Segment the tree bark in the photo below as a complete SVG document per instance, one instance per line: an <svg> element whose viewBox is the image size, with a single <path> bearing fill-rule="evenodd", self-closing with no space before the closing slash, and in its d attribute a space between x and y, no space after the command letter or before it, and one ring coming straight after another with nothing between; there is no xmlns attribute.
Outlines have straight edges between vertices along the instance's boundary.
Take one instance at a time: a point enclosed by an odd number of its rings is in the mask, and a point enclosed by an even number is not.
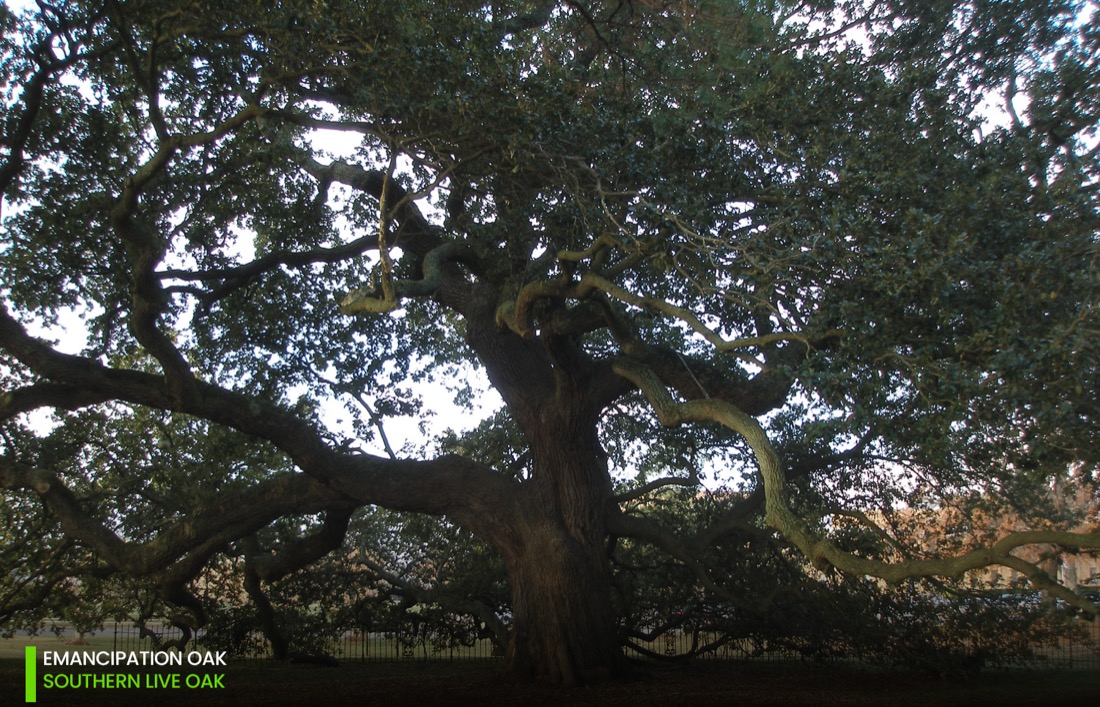
<svg viewBox="0 0 1100 707"><path fill-rule="evenodd" d="M617 630L616 614L612 602L610 565L607 556L607 514L613 503L607 457L598 437L598 421L608 398L608 378L618 380L608 368L599 366L569 340L542 334L525 338L497 325L495 314L500 293L489 287L475 288L466 305L467 338L524 435L531 455L532 469L515 494L508 526L489 527L482 535L502 553L512 592L512 633L507 651L509 671L515 679L573 685L623 676L628 671Z"/></svg>
<svg viewBox="0 0 1100 707"><path fill-rule="evenodd" d="M513 631L507 653L510 673L514 678L567 685L596 682L626 675L627 666L621 650L611 589L611 579L606 542L606 512L612 500L605 454L597 439L595 419L585 414L581 405L544 409L538 431L528 431L535 466L522 498L518 524L512 529L514 542L501 548L512 589L513 605Z"/></svg>
<svg viewBox="0 0 1100 707"><path fill-rule="evenodd" d="M621 650L611 598L610 575L603 542L596 546L576 542L555 519L533 509L519 535L522 543L520 551L505 556L513 597L513 629L506 655L510 675L517 679L568 685L597 682L623 676L628 669Z"/></svg>

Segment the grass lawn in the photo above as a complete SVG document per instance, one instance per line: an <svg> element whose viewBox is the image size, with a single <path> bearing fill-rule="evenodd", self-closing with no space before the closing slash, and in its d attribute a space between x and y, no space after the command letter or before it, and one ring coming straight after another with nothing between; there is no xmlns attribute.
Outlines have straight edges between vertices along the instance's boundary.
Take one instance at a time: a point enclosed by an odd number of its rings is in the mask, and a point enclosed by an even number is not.
<svg viewBox="0 0 1100 707"><path fill-rule="evenodd" d="M1100 672L1088 671L991 673L964 680L951 680L919 675L795 663L754 664L712 661L675 666L642 665L637 681L564 690L532 685L512 685L500 679L497 661L436 662L408 661L400 662L347 663L337 667L272 663L232 664L224 668L182 666L170 672L211 676L222 674L222 688L43 689L43 673L122 672L144 676L146 669L50 668L38 666L38 704L49 705L303 705L321 703L339 704L418 705L474 704L483 705L605 705L629 707L644 705L885 705L900 707L922 705L1100 705ZM18 704L24 701L24 666L22 660L0 659L0 704Z"/></svg>

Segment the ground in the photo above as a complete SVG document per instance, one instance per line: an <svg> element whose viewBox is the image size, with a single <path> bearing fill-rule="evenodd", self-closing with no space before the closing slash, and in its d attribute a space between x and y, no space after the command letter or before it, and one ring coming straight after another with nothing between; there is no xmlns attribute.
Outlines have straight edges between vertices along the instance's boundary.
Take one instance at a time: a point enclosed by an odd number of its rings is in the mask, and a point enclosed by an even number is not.
<svg viewBox="0 0 1100 707"><path fill-rule="evenodd" d="M772 706L885 705L896 707L935 705L1100 705L1100 671L992 673L968 679L952 679L833 665L817 666L798 663L737 663L710 661L674 666L642 665L637 681L564 690L532 685L513 685L501 680L495 663L485 661L447 663L418 662L345 664L338 667L268 663L235 665L217 669L193 669L196 674L224 673L224 689L45 690L38 686L38 705L89 705L247 705L361 704L426 706L463 704L494 705L590 705L634 707L661 705L703 707L710 705ZM24 673L22 661L0 661L0 705L23 702Z"/></svg>

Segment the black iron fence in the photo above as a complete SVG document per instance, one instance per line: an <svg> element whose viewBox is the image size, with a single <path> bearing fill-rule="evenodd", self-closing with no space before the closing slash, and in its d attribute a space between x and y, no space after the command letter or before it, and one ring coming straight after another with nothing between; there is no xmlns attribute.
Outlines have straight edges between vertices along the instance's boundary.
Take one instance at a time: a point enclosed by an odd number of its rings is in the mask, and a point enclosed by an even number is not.
<svg viewBox="0 0 1100 707"><path fill-rule="evenodd" d="M868 663L881 662L887 650L872 654L842 645L805 645L796 637L789 640L768 641L749 638L736 638L719 633L701 631L697 632L669 632L648 642L635 642L626 649L628 657L652 660L690 658L699 660L764 661L784 662L797 661ZM1100 670L1100 625L1087 626L1082 635L1020 645L1014 655L1008 657L993 655L986 658L979 644L969 651L961 650L961 661L971 660L970 665L959 665L964 669L1067 669ZM908 665L919 665L919 661L911 660ZM897 655L900 663L908 656Z"/></svg>
<svg viewBox="0 0 1100 707"><path fill-rule="evenodd" d="M670 631L651 641L630 643L625 651L630 658L645 660L672 660L789 661L799 660L870 663L881 659L881 655L872 655L840 645L805 647L798 639L775 641L730 638L721 633L700 631ZM398 632L347 630L322 645L320 653L339 661L452 661L497 659L504 652L490 640L483 639L467 644L455 644L429 632L421 632L415 637L402 636ZM985 662L977 650L969 657L980 662L973 669L997 669L1100 670L1100 642L1096 638L1076 636L1023 645L1011 656ZM131 623L119 622L107 628L111 635L114 650L152 650L152 639L141 637L141 631ZM271 660L271 647L259 632L253 632L233 656L234 660L249 661ZM207 642L205 634L200 632L191 644L191 650L218 650ZM178 630L168 626L154 627L164 641L178 638ZM1100 639L1100 626L1090 626L1088 633Z"/></svg>
<svg viewBox="0 0 1100 707"><path fill-rule="evenodd" d="M414 636L406 636L393 632L377 632L349 629L326 641L314 658L326 656L345 661L449 660L489 659L500 656L500 652L489 639L477 640L467 645L459 645L426 631ZM152 639L144 636L139 626L124 622L118 622L105 627L112 637L114 650L135 651L154 649ZM260 632L250 632L231 656L237 660L266 660L272 657L271 646ZM177 639L182 632L169 625L148 626L161 642ZM201 630L190 641L188 650L219 650L220 646L214 645ZM297 658L305 661L306 655Z"/></svg>
<svg viewBox="0 0 1100 707"><path fill-rule="evenodd" d="M829 646L824 652L818 644L811 650L801 647L797 639L786 641L763 641L704 631L671 631L647 641L634 641L626 650L628 657L645 660L682 659L776 662L800 660L864 663L874 662L878 658L839 646ZM414 636L393 632L349 629L328 640L315 655L297 656L297 660L321 660L322 656L340 661L439 661L488 660L500 657L502 651L488 638L461 645L429 631L421 631ZM973 666L979 668L1064 669L1100 670L1100 625L1088 625L1089 636L1066 637L1025 646L1013 657ZM79 636L68 626L54 623L53 629L71 650L87 649L125 651L153 651L166 642L179 639L181 631L169 625L147 624L145 631L131 622L106 623L103 631ZM259 661L272 659L271 647L259 632L248 634L231 655L233 661ZM222 650L200 630L186 646L189 651Z"/></svg>

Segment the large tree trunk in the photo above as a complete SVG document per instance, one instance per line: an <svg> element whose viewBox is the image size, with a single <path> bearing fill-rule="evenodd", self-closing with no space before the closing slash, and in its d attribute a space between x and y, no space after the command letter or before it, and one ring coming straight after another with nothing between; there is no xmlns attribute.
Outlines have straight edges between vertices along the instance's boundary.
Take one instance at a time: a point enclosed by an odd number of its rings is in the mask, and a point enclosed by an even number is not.
<svg viewBox="0 0 1100 707"><path fill-rule="evenodd" d="M526 526L516 529L520 542L517 552L507 554L505 558L513 596L513 631L507 653L510 674L514 677L570 685L604 680L622 675L627 671L616 629L616 617L611 602L610 580L604 545L582 544L567 534L558 520L532 507Z"/></svg>
<svg viewBox="0 0 1100 707"><path fill-rule="evenodd" d="M503 551L513 592L513 633L508 650L509 668L514 677L571 685L620 677L628 670L620 646L611 591L605 519L611 493L604 452L597 441L595 421L547 411L537 434L530 441L535 463L531 484L526 488L518 527L513 527L515 542Z"/></svg>
<svg viewBox="0 0 1100 707"><path fill-rule="evenodd" d="M483 290L474 297L466 313L468 339L525 436L532 459L532 472L519 489L507 528L494 528L483 534L503 555L512 591L513 629L507 653L513 677L563 684L577 684L621 676L628 670L620 645L612 601L610 569L607 553L606 519L612 494L606 456L598 437L598 421L607 397L604 385L611 370L597 370L582 350L566 340L518 336L499 327L495 315L500 292Z"/></svg>

